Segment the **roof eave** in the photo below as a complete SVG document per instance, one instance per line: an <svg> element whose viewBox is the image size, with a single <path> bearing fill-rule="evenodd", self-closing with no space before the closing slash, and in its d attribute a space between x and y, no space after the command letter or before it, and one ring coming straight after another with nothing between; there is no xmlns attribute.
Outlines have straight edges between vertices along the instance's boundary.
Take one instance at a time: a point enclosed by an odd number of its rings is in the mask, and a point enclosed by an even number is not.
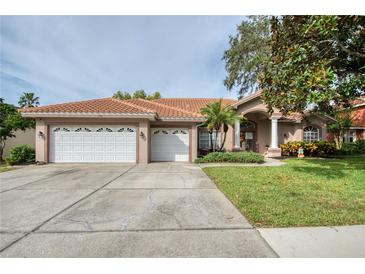
<svg viewBox="0 0 365 274"><path fill-rule="evenodd" d="M205 121L205 118L203 117L160 117L157 119L161 121L178 122L200 122Z"/></svg>
<svg viewBox="0 0 365 274"><path fill-rule="evenodd" d="M250 101L257 98L261 96L261 91L258 91L254 93L244 97L239 100L235 103L231 105L233 108L237 108L240 105Z"/></svg>

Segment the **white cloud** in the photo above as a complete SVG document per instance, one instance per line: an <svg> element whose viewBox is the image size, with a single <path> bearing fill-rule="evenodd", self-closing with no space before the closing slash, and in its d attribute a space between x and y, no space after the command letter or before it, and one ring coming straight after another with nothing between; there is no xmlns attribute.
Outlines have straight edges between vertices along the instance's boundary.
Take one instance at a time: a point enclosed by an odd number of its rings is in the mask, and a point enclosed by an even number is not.
<svg viewBox="0 0 365 274"><path fill-rule="evenodd" d="M84 99L111 96L117 89L131 91L142 88L148 91L160 90L164 97L235 97L237 94L229 94L223 86L223 80L225 76L224 64L221 59L224 50L228 45L228 36L234 33L237 25L244 17L213 16L105 16L22 17L1 17L1 84L1 96L12 103L16 103L20 93L27 90L32 90L40 97L42 104L54 103Z"/></svg>

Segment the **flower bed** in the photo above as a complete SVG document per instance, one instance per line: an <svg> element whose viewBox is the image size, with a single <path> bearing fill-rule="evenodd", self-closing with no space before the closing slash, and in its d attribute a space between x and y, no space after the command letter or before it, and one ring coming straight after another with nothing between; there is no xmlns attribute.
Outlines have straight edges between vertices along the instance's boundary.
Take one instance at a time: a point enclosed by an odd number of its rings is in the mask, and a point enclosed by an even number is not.
<svg viewBox="0 0 365 274"><path fill-rule="evenodd" d="M203 156L205 157L198 158L194 161L197 163L214 163L218 162L235 163L263 163L264 161L264 156L260 154L252 152L213 152Z"/></svg>

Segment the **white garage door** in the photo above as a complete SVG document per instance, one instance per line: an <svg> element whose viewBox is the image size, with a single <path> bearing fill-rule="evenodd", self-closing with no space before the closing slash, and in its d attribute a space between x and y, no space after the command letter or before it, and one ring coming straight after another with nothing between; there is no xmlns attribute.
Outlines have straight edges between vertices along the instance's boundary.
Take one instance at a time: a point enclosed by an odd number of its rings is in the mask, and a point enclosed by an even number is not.
<svg viewBox="0 0 365 274"><path fill-rule="evenodd" d="M82 125L74 126L59 125L50 127L50 162L136 162L136 130L134 127L126 126L105 126L107 125L95 126Z"/></svg>
<svg viewBox="0 0 365 274"><path fill-rule="evenodd" d="M175 129L167 128L152 128L151 131L151 161L189 161L189 130L184 128L173 128Z"/></svg>

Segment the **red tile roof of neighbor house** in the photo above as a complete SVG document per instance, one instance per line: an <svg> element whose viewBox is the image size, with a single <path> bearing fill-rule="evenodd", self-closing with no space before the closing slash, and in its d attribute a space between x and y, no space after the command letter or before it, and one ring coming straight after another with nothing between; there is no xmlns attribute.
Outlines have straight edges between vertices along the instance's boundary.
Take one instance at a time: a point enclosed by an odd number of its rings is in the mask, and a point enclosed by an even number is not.
<svg viewBox="0 0 365 274"><path fill-rule="evenodd" d="M352 114L353 124L354 126L365 127L365 105L358 107L354 109L353 108Z"/></svg>
<svg viewBox="0 0 365 274"><path fill-rule="evenodd" d="M158 117L171 118L201 118L200 109L208 104L220 100L217 98L168 98L153 100L135 99L125 100L121 100L113 98L105 98L101 99L98 99L52 105L30 108L21 109L20 111L24 113L103 113L121 114L125 113L132 114L138 114L145 113L149 114L153 113L158 115ZM237 100L229 99L222 99L222 103L226 106L235 103Z"/></svg>

